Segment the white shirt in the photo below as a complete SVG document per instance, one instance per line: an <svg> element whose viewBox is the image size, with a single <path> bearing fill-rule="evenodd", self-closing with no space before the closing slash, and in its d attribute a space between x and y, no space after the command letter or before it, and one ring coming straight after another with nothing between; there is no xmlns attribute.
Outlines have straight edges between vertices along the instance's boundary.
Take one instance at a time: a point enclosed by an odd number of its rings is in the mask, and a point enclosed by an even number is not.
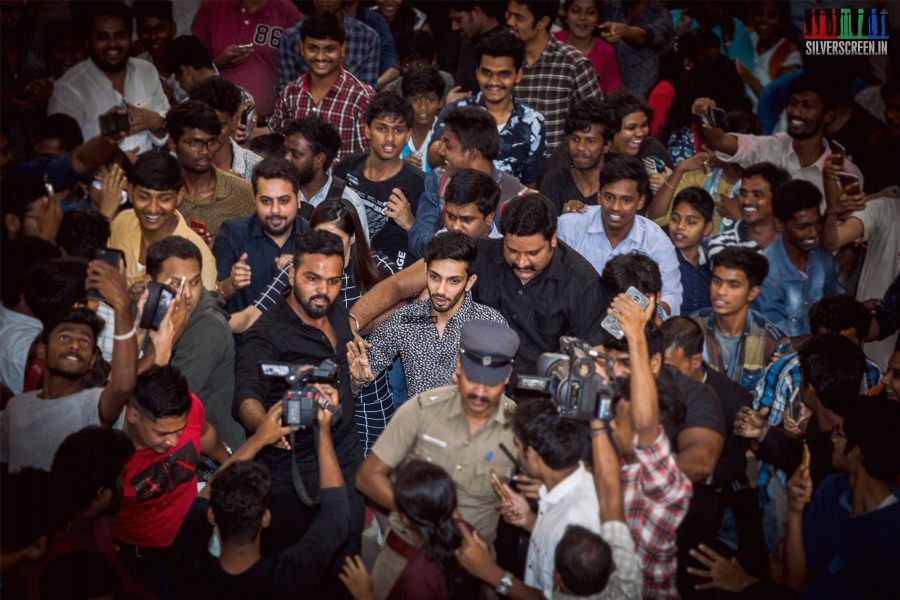
<svg viewBox="0 0 900 600"><path fill-rule="evenodd" d="M554 563L556 547L569 525L579 525L597 534L601 532L599 505L593 477L580 463L575 471L549 491L545 486L541 486L538 514L530 539L525 572L525 584L533 588L543 590L547 599L552 596L554 585L553 579Z"/></svg>
<svg viewBox="0 0 900 600"><path fill-rule="evenodd" d="M170 106L161 85L158 72L153 64L136 58L128 58L124 87L124 96L114 89L108 76L89 58L74 66L54 83L54 90L48 106L48 114L63 113L71 116L78 122L85 140L100 136L99 117L114 106L123 106L125 102L136 107L152 110L164 117ZM166 138L156 138L148 130L126 137L119 145L124 150L136 149L141 152L164 144Z"/></svg>
<svg viewBox="0 0 900 600"><path fill-rule="evenodd" d="M0 304L0 381L11 391L14 396L21 394L23 390L25 370L29 351L34 340L42 332L42 324L38 319L9 309Z"/></svg>

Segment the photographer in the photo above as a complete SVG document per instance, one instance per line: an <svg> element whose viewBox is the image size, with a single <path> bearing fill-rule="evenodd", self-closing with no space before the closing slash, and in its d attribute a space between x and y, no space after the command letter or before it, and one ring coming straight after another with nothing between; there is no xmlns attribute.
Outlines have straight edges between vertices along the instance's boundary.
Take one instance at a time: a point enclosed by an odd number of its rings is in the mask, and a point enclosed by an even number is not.
<svg viewBox="0 0 900 600"><path fill-rule="evenodd" d="M362 453L353 419L354 410L347 359L347 345L352 339L347 313L339 299L344 265L344 248L339 236L325 231L309 230L296 237L291 293L259 318L254 327L244 335L237 361L233 412L251 434L265 422L267 408L281 401L288 387L282 382L263 381L260 377L259 364L272 362L315 365L328 358L338 365L338 380L335 385L339 392L342 417L331 424L334 446L345 481L353 481L362 458ZM319 493L320 477L314 432L307 430L296 433L290 444L285 437L260 452L259 458L271 471L273 494L270 506L273 521L262 539L264 554L272 555L282 551L302 537L322 508L303 503L296 489L303 488L313 497ZM354 486L348 488L351 520L349 539L344 550L349 556L360 552L360 537L363 525L363 500ZM335 567L344 561L339 555Z"/></svg>

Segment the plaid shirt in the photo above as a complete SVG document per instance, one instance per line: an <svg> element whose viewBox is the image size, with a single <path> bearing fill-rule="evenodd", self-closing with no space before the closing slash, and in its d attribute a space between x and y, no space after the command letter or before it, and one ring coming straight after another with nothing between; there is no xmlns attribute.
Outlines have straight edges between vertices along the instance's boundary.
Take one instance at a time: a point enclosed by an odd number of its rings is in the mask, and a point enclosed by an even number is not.
<svg viewBox="0 0 900 600"><path fill-rule="evenodd" d="M346 39L345 67L358 79L374 87L380 74L379 69L380 39L375 30L360 21L345 14L343 20ZM308 68L300 52L301 31L303 21L301 20L285 30L278 51L278 69L275 92L279 96L288 84L307 72Z"/></svg>
<svg viewBox="0 0 900 600"><path fill-rule="evenodd" d="M539 181L546 147L544 117L539 112L513 97L513 107L509 118L499 133L500 141L498 155L493 164L497 169L515 176L522 183L535 183ZM444 129L444 119L449 111L457 107L470 106L480 107L487 110L487 106L481 91L473 97L461 99L449 105L441 112L434 125L432 136L432 140L441 139Z"/></svg>
<svg viewBox="0 0 900 600"><path fill-rule="evenodd" d="M703 308L694 313L691 317L704 328L705 336L703 354L704 360L713 368L731 379L752 393L774 354L784 354L790 350L790 340L777 328L758 313L749 310L743 333L739 342L733 365L725 365L720 345L716 335L716 327L712 308Z"/></svg>
<svg viewBox="0 0 900 600"><path fill-rule="evenodd" d="M635 453L639 462L622 466L622 479L626 519L635 541L636 551L643 566L643 599L679 598L676 585L677 564L676 557L676 531L686 515L692 494L692 484L677 465L668 440L661 427L657 438L648 448L642 449L635 442Z"/></svg>
<svg viewBox="0 0 900 600"><path fill-rule="evenodd" d="M782 424L785 409L796 391L800 388L801 369L799 355L795 352L783 357L767 367L756 385L753 409L757 411L767 407L771 410L766 418L771 426L777 426ZM783 485L787 483L787 474L762 461L758 477L758 486L761 500L764 504L768 502L767 486L774 472ZM864 394L878 383L882 373L875 363L866 358L866 366L861 384L860 394Z"/></svg>
<svg viewBox="0 0 900 600"><path fill-rule="evenodd" d="M317 105L310 93L310 77L308 73L289 84L276 102L274 111L269 123L273 132L281 134L289 121L312 114L316 115L336 127L341 136L342 146L335 160L339 161L348 153L366 151L368 146L363 127L363 116L370 100L375 93L371 87L355 78L351 73L341 68L331 88Z"/></svg>
<svg viewBox="0 0 900 600"><path fill-rule="evenodd" d="M549 155L564 139L564 126L570 107L592 98L601 98L602 94L596 74L589 60L577 50L570 46L561 43L551 36L547 46L534 64L524 66L522 80L514 87L514 94L518 99L544 116L546 131L546 145L545 154Z"/></svg>

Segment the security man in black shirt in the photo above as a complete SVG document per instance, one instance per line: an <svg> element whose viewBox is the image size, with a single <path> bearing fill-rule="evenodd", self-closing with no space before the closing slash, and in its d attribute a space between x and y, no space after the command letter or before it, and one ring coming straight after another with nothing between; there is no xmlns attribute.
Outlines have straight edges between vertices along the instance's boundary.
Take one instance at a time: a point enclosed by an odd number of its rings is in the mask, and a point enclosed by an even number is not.
<svg viewBox="0 0 900 600"><path fill-rule="evenodd" d="M589 262L556 236L557 215L552 203L541 194L531 193L512 200L504 207L500 222L503 239L478 240L478 258L474 270L479 279L472 291L474 301L498 309L521 339L515 365L518 372L532 373L537 358L542 352L558 351L560 335L577 336L593 344L600 343L602 330L601 326L609 301L600 284L600 276ZM420 292L426 275L424 262L420 260L374 287L356 303L350 316L353 327L360 330L393 305Z"/></svg>
<svg viewBox="0 0 900 600"><path fill-rule="evenodd" d="M273 309L264 313L243 338L236 366L234 414L251 434L264 422L268 408L283 398L287 388L283 382L265 380L260 377L260 363L284 363L317 365L329 358L338 365L338 380L334 385L340 393L341 417L332 422L332 440L345 482L353 482L363 457L353 418L354 413L346 350L347 343L353 339L345 307L338 299L341 287L344 251L340 238L329 232L308 229L300 235L295 243L291 293ZM319 488L316 436L312 428L296 432L291 444L286 438L260 452L257 458L269 467L273 484L273 495L270 507L272 515L271 525L263 534L263 555L273 556L299 540L310 526L321 507L301 500L303 493L315 501ZM359 554L363 524L364 500L353 485L349 485L350 527L348 542L334 562L336 572L345 555Z"/></svg>

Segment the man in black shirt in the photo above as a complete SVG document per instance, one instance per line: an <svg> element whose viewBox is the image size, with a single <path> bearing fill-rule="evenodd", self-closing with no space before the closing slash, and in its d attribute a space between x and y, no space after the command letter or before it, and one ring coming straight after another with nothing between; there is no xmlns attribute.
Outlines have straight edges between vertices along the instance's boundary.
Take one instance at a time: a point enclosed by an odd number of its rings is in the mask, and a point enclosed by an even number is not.
<svg viewBox="0 0 900 600"><path fill-rule="evenodd" d="M259 362L274 362L317 365L325 359L332 359L339 367L338 380L335 386L339 392L342 415L332 427L332 438L344 479L352 482L363 458L353 419L354 412L347 358L347 343L353 339L346 311L339 299L343 269L343 244L337 236L326 231L310 230L302 233L296 240L291 293L271 310L264 313L243 338L236 366L234 413L249 432L255 432L265 419L267 409L281 400L286 390L285 383L262 380L259 375ZM313 498L319 493L320 477L314 433L299 430L290 442L283 438L274 446L267 447L260 452L258 459L269 467L273 481L272 522L262 539L264 554L270 556L283 550L300 539L310 526L321 506L306 506L294 489L302 485ZM359 553L363 520L363 500L352 485L349 490L351 523L348 541L342 550L352 555Z"/></svg>
<svg viewBox="0 0 900 600"><path fill-rule="evenodd" d="M371 246L385 254L401 268L409 264L408 232L414 224L419 197L424 190L424 172L403 160L401 154L408 140L413 122L413 109L407 100L389 92L376 95L365 112L365 133L370 142L370 152L349 155L333 168L334 175L345 180L348 187L357 193L364 204Z"/></svg>
<svg viewBox="0 0 900 600"><path fill-rule="evenodd" d="M463 39L460 49L455 80L457 85L451 92L466 94L479 92L479 87L476 77L477 63L474 56L474 48L478 41L486 34L505 28L504 21L505 2L481 1L464 1L455 0L446 3L452 31L458 31Z"/></svg>
<svg viewBox="0 0 900 600"><path fill-rule="evenodd" d="M474 269L480 280L473 289L473 300L498 310L520 337L521 342L516 358L516 370L522 372L532 372L537 357L543 352L558 351L560 335L578 336L593 344L599 343L602 331L600 324L609 302L601 287L599 275L585 259L556 237L556 211L548 200L539 194L529 194L512 200L504 208L500 228L504 235L503 239L478 240L478 258ZM424 262L420 260L405 270L377 285L354 305L352 316L354 327L362 328L398 302L420 292L426 275Z"/></svg>
<svg viewBox="0 0 900 600"><path fill-rule="evenodd" d="M565 130L570 164L548 171L542 178L540 184L540 191L554 203L558 214L566 212L583 212L586 206L598 204L599 183L600 173L604 163L604 156L611 137L606 128L601 103L596 100L590 100L583 105L572 108L565 123Z"/></svg>

